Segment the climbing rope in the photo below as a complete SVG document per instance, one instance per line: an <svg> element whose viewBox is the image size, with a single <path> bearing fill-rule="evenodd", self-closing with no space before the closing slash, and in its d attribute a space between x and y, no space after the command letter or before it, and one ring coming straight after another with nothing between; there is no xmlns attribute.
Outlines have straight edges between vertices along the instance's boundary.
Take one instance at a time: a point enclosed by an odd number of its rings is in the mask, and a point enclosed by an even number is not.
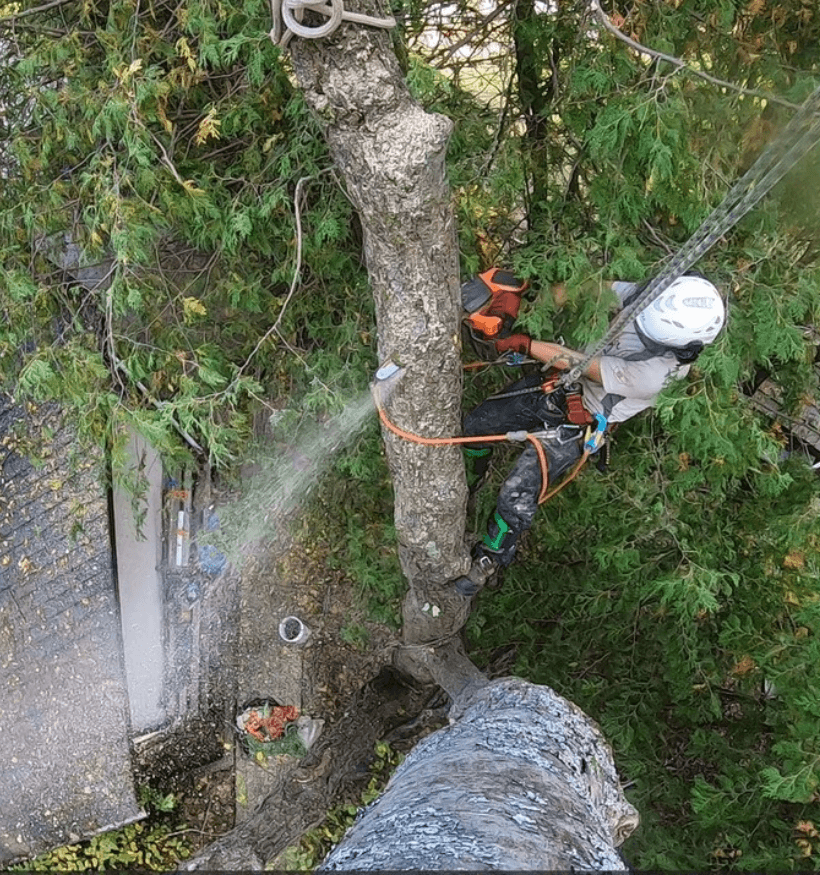
<svg viewBox="0 0 820 875"><path fill-rule="evenodd" d="M605 335L587 355L584 360L565 372L560 381L563 386L577 382L592 360L602 353L634 318L660 296L676 279L682 275L697 261L759 201L799 160L820 142L820 87L809 97L781 133L764 151L748 171L732 187L723 201L668 263L662 271L650 280L643 292L614 319Z"/></svg>
<svg viewBox="0 0 820 875"><path fill-rule="evenodd" d="M350 12L345 9L343 0L330 0L326 3L318 0L270 0L271 12L273 26L270 32L271 42L285 49L293 35L309 39L316 39L326 37L334 33L343 21L386 29L396 26L396 20L392 17L381 18L359 13ZM326 16L328 20L316 26L310 26L302 23L305 9Z"/></svg>

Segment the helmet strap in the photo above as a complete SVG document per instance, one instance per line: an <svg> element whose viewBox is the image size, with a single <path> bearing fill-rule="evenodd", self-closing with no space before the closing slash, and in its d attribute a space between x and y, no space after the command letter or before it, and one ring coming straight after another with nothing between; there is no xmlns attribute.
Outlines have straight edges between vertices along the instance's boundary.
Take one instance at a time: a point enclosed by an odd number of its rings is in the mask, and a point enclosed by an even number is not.
<svg viewBox="0 0 820 875"><path fill-rule="evenodd" d="M676 347L660 343L648 337L641 329L636 319L633 323L636 333L647 351L654 355L661 356L671 352L677 359L680 364L689 364L695 361L703 350L704 346L703 342L698 340L692 341L683 347Z"/></svg>

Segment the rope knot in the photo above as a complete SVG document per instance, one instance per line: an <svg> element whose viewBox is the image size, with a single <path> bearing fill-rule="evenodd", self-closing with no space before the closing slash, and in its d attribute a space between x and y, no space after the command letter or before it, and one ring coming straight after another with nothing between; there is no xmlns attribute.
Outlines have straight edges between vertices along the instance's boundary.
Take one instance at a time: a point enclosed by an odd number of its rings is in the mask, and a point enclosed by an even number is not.
<svg viewBox="0 0 820 875"><path fill-rule="evenodd" d="M345 10L343 0L286 0L270 0L273 25L270 36L273 43L285 49L293 35L311 39L327 37L336 31L343 21L386 29L396 26L396 20L392 17L381 18ZM313 27L303 23L305 9L325 16L328 20Z"/></svg>

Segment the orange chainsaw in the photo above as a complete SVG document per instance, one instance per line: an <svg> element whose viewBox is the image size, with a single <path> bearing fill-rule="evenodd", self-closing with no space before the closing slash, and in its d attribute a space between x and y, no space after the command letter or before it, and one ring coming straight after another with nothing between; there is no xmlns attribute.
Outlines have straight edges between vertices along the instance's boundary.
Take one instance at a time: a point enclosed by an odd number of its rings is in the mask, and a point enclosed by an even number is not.
<svg viewBox="0 0 820 875"><path fill-rule="evenodd" d="M521 297L528 287L528 283L519 279L509 272L498 268L490 268L462 284L461 291L464 312L463 324L471 341L482 358L497 358L494 341L510 335L521 305Z"/></svg>

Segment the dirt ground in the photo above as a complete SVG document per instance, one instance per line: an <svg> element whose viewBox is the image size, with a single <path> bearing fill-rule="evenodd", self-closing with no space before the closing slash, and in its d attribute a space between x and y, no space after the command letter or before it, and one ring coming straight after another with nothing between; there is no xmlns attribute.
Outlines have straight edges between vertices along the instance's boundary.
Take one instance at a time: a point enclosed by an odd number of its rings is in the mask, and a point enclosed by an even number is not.
<svg viewBox="0 0 820 875"><path fill-rule="evenodd" d="M339 570L328 567L333 549L319 538L308 537L310 527L292 519L286 538L282 532L262 551L255 551L241 571L242 625L251 649L265 646L264 637L260 644L256 621L270 633L269 649L260 655L270 672L285 671L284 656L293 656L282 650L273 621L286 611L302 618L312 631L309 641L301 650L301 713L324 720L327 727L340 717L351 698L390 658L391 646L399 640L397 631L369 620L357 594L356 583ZM246 756L238 744L224 758L190 774L164 781L163 791L174 792L179 801L175 812L195 852L233 828L236 812L236 771L234 757ZM420 725L410 734L417 737L425 730ZM412 746L403 738L402 746Z"/></svg>
<svg viewBox="0 0 820 875"><path fill-rule="evenodd" d="M235 819L235 786L233 768L229 766L206 774L195 775L179 782L176 790L179 800L179 806L175 814L179 816L180 829L186 829L185 834L194 853L227 832L233 827Z"/></svg>

